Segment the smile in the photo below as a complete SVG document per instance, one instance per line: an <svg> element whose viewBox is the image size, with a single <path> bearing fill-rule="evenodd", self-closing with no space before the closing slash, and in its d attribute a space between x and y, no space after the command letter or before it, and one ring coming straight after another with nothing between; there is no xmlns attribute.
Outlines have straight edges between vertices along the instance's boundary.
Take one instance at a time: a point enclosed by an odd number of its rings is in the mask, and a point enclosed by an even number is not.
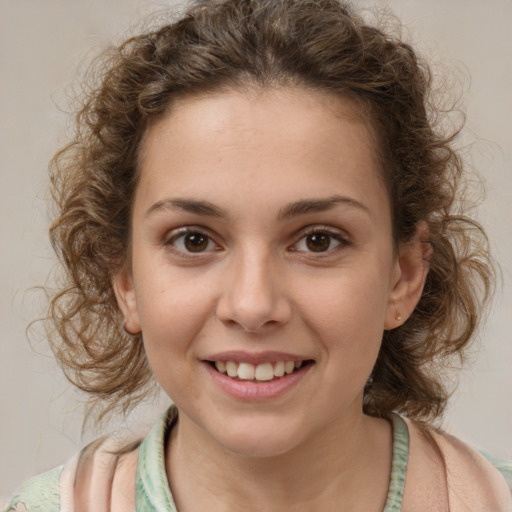
<svg viewBox="0 0 512 512"><path fill-rule="evenodd" d="M282 397L296 389L309 373L315 364L315 360L295 355L278 352L267 351L263 353L250 353L243 351L228 351L202 359L204 365L216 385L227 394L238 400L253 402L265 401Z"/></svg>
<svg viewBox="0 0 512 512"><path fill-rule="evenodd" d="M266 362L259 364L254 364L247 362L238 362L227 360L229 361L216 361L210 363L218 372L236 380L245 381L271 381L293 373L301 368L303 364L307 364L311 361L286 361Z"/></svg>

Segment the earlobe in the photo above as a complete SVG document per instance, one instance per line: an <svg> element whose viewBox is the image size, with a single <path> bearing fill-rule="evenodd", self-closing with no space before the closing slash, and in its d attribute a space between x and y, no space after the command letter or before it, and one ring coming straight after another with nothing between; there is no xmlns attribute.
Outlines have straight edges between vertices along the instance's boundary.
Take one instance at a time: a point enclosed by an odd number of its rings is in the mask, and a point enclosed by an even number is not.
<svg viewBox="0 0 512 512"><path fill-rule="evenodd" d="M429 262L433 252L429 237L428 228L426 222L420 222L412 239L400 246L397 262L397 275L390 294L384 328L388 330L398 327L412 314L421 297L429 269Z"/></svg>
<svg viewBox="0 0 512 512"><path fill-rule="evenodd" d="M112 280L112 284L116 298L118 306L124 318L124 328L127 333L134 335L140 333L141 329L138 312L135 290L133 284L133 278L131 272L126 269L122 269L116 274Z"/></svg>

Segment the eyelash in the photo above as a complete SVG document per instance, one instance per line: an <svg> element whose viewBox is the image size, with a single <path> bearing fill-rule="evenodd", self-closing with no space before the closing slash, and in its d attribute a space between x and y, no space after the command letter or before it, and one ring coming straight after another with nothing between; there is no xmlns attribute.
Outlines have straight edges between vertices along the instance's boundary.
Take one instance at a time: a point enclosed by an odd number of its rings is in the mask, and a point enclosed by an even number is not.
<svg viewBox="0 0 512 512"><path fill-rule="evenodd" d="M311 226L302 230L300 238L288 248L291 252L295 252L315 255L315 257L326 257L335 254L346 247L350 245L350 241L346 237L326 226ZM182 257L191 258L218 250L222 249L205 230L199 227L190 226L181 228L172 233L170 237L165 240L164 245ZM316 235L324 235L329 237L329 245L327 249L318 251L298 249L299 244L303 241L306 243L307 238ZM198 235L206 239L206 246L204 250L194 251L187 250L185 246L181 247L177 247L177 243L181 238L182 244L186 244L185 240L188 235ZM331 249L333 239L338 244Z"/></svg>
<svg viewBox="0 0 512 512"><path fill-rule="evenodd" d="M203 255L206 253L212 252L212 247L208 248L209 246L213 246L213 250L219 250L220 246L214 242L213 238L203 229L198 227L191 226L187 227L184 227L174 231L169 238L164 241L164 245L182 257L189 258L193 258L197 255ZM187 250L186 247L181 248L177 247L177 243L181 238L184 245L186 243L185 238L190 235L198 235L205 238L207 243L206 250L197 251L197 252Z"/></svg>
<svg viewBox="0 0 512 512"><path fill-rule="evenodd" d="M342 235L340 232L326 226L311 226L303 230L301 238L296 242L293 245L291 249L294 252L300 252L308 254L312 254L316 257L325 257L332 256L351 244L347 237ZM304 240L305 244L308 237L315 235L324 235L329 237L329 247L325 250L320 251L304 250L296 249L300 242ZM332 248L330 247L333 240L337 242L336 246Z"/></svg>

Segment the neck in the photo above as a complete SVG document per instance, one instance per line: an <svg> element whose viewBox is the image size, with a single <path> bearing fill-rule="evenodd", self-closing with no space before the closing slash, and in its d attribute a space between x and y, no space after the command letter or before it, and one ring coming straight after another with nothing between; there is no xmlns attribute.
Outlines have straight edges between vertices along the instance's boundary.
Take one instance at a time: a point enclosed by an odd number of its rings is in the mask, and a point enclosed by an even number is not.
<svg viewBox="0 0 512 512"><path fill-rule="evenodd" d="M391 427L387 421L369 417L362 414L329 426L308 441L283 454L269 457L259 457L236 454L217 443L205 432L182 413L175 429L171 433L166 455L166 466L174 499L180 512L195 510L208 510L212 512L238 510L269 512L287 510L296 512L317 509L321 510L382 511L385 505L390 475L392 454ZM371 487L372 493L360 492Z"/></svg>

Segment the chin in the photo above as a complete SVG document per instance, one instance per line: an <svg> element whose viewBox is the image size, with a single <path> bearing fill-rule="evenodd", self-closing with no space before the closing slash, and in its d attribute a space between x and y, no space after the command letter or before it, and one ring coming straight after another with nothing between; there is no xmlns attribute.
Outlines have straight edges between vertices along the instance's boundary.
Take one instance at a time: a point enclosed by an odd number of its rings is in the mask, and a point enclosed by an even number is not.
<svg viewBox="0 0 512 512"><path fill-rule="evenodd" d="M229 452L240 456L260 458L276 457L292 451L306 440L307 436L302 421L295 428L283 418L255 418L245 418L227 427L225 423L221 424L216 428L209 429L209 433L216 443Z"/></svg>
<svg viewBox="0 0 512 512"><path fill-rule="evenodd" d="M232 436L227 439L219 439L218 442L223 445L224 449L236 455L244 457L261 458L271 458L280 456L290 452L300 443L295 442L288 436L277 435L273 434L260 435L256 435L244 434L246 435Z"/></svg>

